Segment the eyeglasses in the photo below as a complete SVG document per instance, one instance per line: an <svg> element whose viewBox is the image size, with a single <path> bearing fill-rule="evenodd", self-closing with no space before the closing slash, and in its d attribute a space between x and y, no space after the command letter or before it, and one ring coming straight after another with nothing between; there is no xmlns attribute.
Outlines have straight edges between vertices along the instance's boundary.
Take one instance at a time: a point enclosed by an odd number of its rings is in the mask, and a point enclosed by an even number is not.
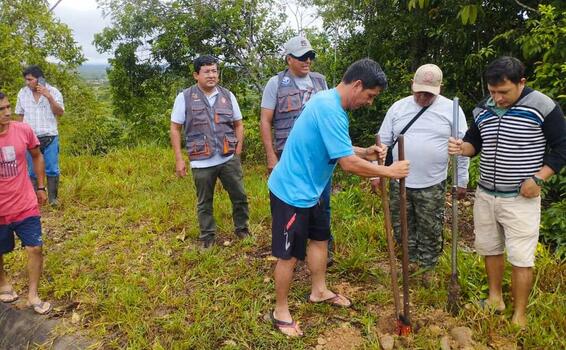
<svg viewBox="0 0 566 350"><path fill-rule="evenodd" d="M304 62L310 59L312 61L316 60L315 59L315 53L316 52L310 51L299 57L297 57L293 55L290 55L294 58L302 62Z"/></svg>

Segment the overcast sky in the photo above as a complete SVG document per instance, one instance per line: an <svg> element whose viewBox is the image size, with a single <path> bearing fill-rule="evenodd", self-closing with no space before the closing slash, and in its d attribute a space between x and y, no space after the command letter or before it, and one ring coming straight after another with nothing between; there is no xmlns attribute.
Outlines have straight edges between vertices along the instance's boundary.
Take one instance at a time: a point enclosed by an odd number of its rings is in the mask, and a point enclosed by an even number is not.
<svg viewBox="0 0 566 350"><path fill-rule="evenodd" d="M101 32L104 27L110 24L109 20L103 19L101 11L97 7L95 0L64 0L54 9L54 14L62 22L68 25L73 31L74 38L82 48L83 52L89 63L107 63L108 55L102 55L98 53L92 43L95 34ZM58 0L49 0L50 5L53 6Z"/></svg>

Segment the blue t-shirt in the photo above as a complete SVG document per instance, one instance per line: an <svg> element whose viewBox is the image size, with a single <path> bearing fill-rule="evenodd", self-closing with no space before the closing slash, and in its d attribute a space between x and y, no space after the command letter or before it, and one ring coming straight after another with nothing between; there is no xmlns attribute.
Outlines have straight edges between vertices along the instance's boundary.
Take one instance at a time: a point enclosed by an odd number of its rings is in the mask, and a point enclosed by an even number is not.
<svg viewBox="0 0 566 350"><path fill-rule="evenodd" d="M336 89L319 92L311 98L295 123L290 133L280 160L274 169L268 181L268 186L271 192L284 202L295 207L308 208L315 206L320 196L331 177L338 159L354 154L349 132L349 122L347 112L342 108L340 97Z"/></svg>

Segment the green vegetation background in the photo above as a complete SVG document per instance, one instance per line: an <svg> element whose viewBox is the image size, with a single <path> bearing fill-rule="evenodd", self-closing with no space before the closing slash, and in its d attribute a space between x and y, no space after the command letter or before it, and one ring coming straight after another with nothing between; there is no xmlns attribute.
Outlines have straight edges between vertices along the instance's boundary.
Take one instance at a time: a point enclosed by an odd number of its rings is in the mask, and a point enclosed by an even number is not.
<svg viewBox="0 0 566 350"><path fill-rule="evenodd" d="M80 319L61 332L83 330L109 348L221 348L306 348L316 343L316 335L344 317L362 330L368 348L378 347L374 327L379 320L376 305L390 305L387 275L377 266L386 259L378 201L358 179L339 174L335 182L342 190L333 197L333 229L338 239L338 263L330 278L361 287L354 296L358 305L352 314L342 310L335 319L331 310L302 303L302 295L309 289L305 280L299 280L293 295L293 308L310 329L306 339L291 343L272 333L262 317L273 301L269 247L269 215L261 145L258 129L260 92L267 79L285 66L278 50L292 33L283 26L283 8L273 1L172 1L102 0L98 2L113 19L113 25L95 37L100 51L113 53L106 85L83 82L75 71L85 60L69 29L50 14L45 0L5 0L0 10L0 90L7 92L12 102L23 83L22 64L41 64L50 82L64 92L67 111L61 124L63 159L62 208L46 214L47 257L46 280L42 292L75 310ZM317 8L324 23L322 30L309 30L307 35L318 51L314 69L326 75L330 84L336 84L350 62L368 56L383 64L391 85L371 109L351 114L351 135L356 144L368 145L386 110L395 100L408 94L411 74L420 64L434 62L443 67L446 97L459 96L468 118L473 105L486 94L481 70L494 58L507 53L520 58L527 64L529 85L551 95L564 109L566 98L566 4L561 1L495 1L433 0L339 2L334 0L313 0L306 3ZM192 83L191 60L201 53L212 53L221 57L222 84L234 91L243 110L246 130L245 157L246 185L251 200L253 238L204 255L194 248L197 231L191 180L173 178L173 158L167 146L169 117L175 94ZM457 321L472 327L481 343L497 342L500 335L527 348L564 348L564 267L566 219L566 171L546 184L543 215L536 284L529 307L533 328L524 334L515 332L499 317L486 317L465 309ZM480 262L474 254L462 253L461 266L464 299L479 299L487 291ZM442 280L434 291L415 288L415 307L421 315L444 306L446 286ZM215 207L222 239L231 240L229 200L219 191ZM415 336L414 347L435 348L437 344L425 332ZM19 252L7 267L14 273L24 262ZM477 158L470 171L473 184L478 175ZM441 274L448 274L447 256L442 259Z"/></svg>

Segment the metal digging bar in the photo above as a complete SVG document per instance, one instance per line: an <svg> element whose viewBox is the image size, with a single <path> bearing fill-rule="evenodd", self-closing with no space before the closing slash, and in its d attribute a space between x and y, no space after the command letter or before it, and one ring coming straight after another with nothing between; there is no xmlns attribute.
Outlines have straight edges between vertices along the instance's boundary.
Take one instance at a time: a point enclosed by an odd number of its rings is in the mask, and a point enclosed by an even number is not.
<svg viewBox="0 0 566 350"><path fill-rule="evenodd" d="M400 219L402 243L402 263L403 285L403 313L400 317L402 325L401 324L400 335L405 336L409 335L412 331L410 318L409 299L409 268L408 245L407 209L405 178L401 178L399 181L400 193ZM400 161L404 160L404 136L402 133L398 138L398 158Z"/></svg>
<svg viewBox="0 0 566 350"><path fill-rule="evenodd" d="M402 323L400 316L400 302L398 280L397 261L395 253L395 244L392 231L392 225L390 208L389 203L389 197L387 189L387 177L381 175L380 180L380 187L382 207L384 218L384 222L387 242L389 257L391 280L391 285L395 307L396 327L396 333L401 335ZM376 134L376 145L381 145L380 136ZM384 162L380 159L378 159L378 164L382 166Z"/></svg>
<svg viewBox="0 0 566 350"><path fill-rule="evenodd" d="M458 201L457 194L458 172L458 156L454 155L452 158L452 169L453 175L451 192L452 198L452 235L451 258L451 275L448 293L447 307L449 312L454 315L458 314L460 308L459 301L460 288L458 279L457 258L458 228ZM452 137L458 139L459 123L459 100L457 96L453 100L453 114Z"/></svg>

